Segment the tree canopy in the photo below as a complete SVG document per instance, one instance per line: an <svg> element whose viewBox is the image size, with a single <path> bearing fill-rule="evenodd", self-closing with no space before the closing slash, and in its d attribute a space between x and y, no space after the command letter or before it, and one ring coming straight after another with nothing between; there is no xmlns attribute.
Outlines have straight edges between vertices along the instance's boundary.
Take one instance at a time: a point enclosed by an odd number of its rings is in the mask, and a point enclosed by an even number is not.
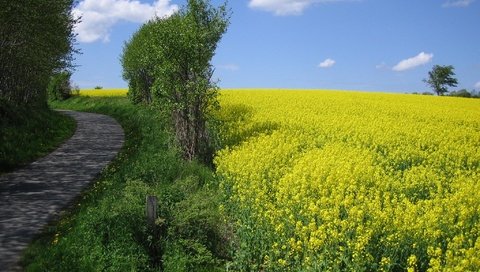
<svg viewBox="0 0 480 272"><path fill-rule="evenodd" d="M214 55L218 43L227 29L229 22L229 12L225 4L215 8L206 0L189 0L187 5L168 18L155 18L142 26L125 45L122 57L123 73L124 77L129 83L129 96L133 102L152 103L170 112L177 140L181 147L185 158L189 160L196 159L207 162L211 160L211 147L208 129L208 118L209 110L215 106L218 87L212 79L213 69L210 62Z"/></svg>
<svg viewBox="0 0 480 272"><path fill-rule="evenodd" d="M71 13L75 0L30 0L20 1L0 0L0 98L10 103L20 105L42 104L46 105L47 96L46 91L51 75L72 68L73 55L76 51L74 47L75 39L73 28L78 21Z"/></svg>
<svg viewBox="0 0 480 272"><path fill-rule="evenodd" d="M437 95L442 95L448 92L448 87L456 87L458 83L456 77L455 79L454 67L450 65L446 66L435 65L429 73L428 79L424 79L424 83L425 82L434 90Z"/></svg>

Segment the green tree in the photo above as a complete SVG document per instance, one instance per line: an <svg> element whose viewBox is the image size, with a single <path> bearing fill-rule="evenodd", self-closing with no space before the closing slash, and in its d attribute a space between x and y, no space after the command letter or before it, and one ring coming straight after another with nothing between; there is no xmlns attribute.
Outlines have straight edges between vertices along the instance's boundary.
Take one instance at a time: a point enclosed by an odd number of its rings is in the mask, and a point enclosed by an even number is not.
<svg viewBox="0 0 480 272"><path fill-rule="evenodd" d="M462 90L454 91L450 92L449 95L449 96L460 97L464 97L468 98L472 97L472 93L471 93L465 89L460 89Z"/></svg>
<svg viewBox="0 0 480 272"><path fill-rule="evenodd" d="M446 66L435 65L429 73L428 79L422 80L429 85L434 91L438 95L442 95L448 92L448 87L456 87L458 83L457 79L455 78L454 67L450 65Z"/></svg>
<svg viewBox="0 0 480 272"><path fill-rule="evenodd" d="M75 39L73 28L78 21L71 13L75 0L28 0L20 1L0 0L0 98L12 105L41 105L46 106L47 97L46 93L50 78L55 73L72 68L73 55L76 51L73 46Z"/></svg>
<svg viewBox="0 0 480 272"><path fill-rule="evenodd" d="M151 88L154 80L154 70L155 66L160 64L161 58L161 52L157 52L160 50L155 50L155 44L160 44L155 41L156 36L154 31L161 31L161 24L165 21L156 19L145 23L132 37L124 46L121 61L123 69L123 78L128 82L129 86L128 97L134 103L141 103L150 104L152 100Z"/></svg>
<svg viewBox="0 0 480 272"><path fill-rule="evenodd" d="M218 91L217 83L212 80L213 70L210 62L214 55L218 43L227 29L229 22L229 12L225 4L215 8L206 0L189 0L187 6L168 18L157 18L145 24L124 47L122 62L124 70L124 76L129 82L131 98L134 102L145 101L151 101L171 113L176 139L182 149L184 158L188 160L198 159L207 163L211 162L213 151L208 127L210 110L218 104L216 99Z"/></svg>
<svg viewBox="0 0 480 272"><path fill-rule="evenodd" d="M61 71L63 72L56 73L53 75L51 77L47 90L49 100L57 100L61 101L66 99L70 97L71 95L72 89L70 81L71 73L67 71Z"/></svg>

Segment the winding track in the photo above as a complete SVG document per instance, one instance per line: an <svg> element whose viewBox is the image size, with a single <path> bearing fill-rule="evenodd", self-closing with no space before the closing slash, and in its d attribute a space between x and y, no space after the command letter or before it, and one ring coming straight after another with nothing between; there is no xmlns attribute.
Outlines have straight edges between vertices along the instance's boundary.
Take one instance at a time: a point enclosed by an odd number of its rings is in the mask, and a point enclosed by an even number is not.
<svg viewBox="0 0 480 272"><path fill-rule="evenodd" d="M62 111L63 113L73 117L77 123L77 128L74 135L54 152L23 168L11 173L0 176L0 271L16 271L21 269L18 265L22 252L32 240L48 222L58 217L60 211L73 201L85 187L97 177L102 170L116 155L124 143L124 133L120 125L111 117L98 114L67 111Z"/></svg>

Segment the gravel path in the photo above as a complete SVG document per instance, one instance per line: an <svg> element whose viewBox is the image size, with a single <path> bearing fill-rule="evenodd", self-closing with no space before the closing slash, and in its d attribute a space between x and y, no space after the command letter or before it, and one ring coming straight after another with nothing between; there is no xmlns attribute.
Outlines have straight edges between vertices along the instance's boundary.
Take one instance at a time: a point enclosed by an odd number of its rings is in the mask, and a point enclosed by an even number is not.
<svg viewBox="0 0 480 272"><path fill-rule="evenodd" d="M104 115L69 111L63 111L63 113L73 117L77 123L77 128L74 136L49 155L17 171L0 176L0 271L15 271L20 270L18 263L22 252L47 223L57 217L60 211L73 201L84 188L97 177L102 170L116 155L123 145L124 135L122 128L113 118Z"/></svg>

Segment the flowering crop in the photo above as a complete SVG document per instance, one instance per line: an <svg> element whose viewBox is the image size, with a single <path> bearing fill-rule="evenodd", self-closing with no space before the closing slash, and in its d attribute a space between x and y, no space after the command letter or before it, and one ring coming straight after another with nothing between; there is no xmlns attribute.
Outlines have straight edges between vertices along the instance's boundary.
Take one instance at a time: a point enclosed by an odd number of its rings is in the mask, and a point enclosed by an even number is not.
<svg viewBox="0 0 480 272"><path fill-rule="evenodd" d="M82 96L100 97L119 96L126 96L128 91L127 89L82 89L79 94Z"/></svg>
<svg viewBox="0 0 480 272"><path fill-rule="evenodd" d="M218 152L215 162L226 198L224 209L235 219L236 237L234 241L236 252L233 265L237 270L287 271L480 271L480 100L410 95L320 91L222 91L220 97L222 109L217 115L223 122L220 133L225 148Z"/></svg>

